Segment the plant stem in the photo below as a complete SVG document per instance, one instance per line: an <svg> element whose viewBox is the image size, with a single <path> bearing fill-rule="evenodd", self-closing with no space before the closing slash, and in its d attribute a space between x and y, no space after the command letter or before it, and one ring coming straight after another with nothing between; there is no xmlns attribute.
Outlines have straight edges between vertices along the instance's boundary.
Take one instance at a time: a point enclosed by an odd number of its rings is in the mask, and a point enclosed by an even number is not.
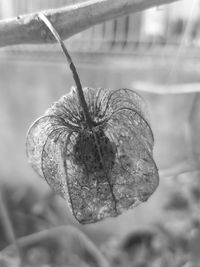
<svg viewBox="0 0 200 267"><path fill-rule="evenodd" d="M38 16L45 24L51 32L54 37L56 40L60 45L62 49L62 50L66 57L71 71L72 71L73 77L76 85L78 98L79 98L79 102L82 107L85 119L90 129L91 127L92 129L93 124L88 108L84 95L81 83L75 66L70 55L69 54L66 47L64 43L60 37L58 33L53 26L49 20L43 13L39 13Z"/></svg>

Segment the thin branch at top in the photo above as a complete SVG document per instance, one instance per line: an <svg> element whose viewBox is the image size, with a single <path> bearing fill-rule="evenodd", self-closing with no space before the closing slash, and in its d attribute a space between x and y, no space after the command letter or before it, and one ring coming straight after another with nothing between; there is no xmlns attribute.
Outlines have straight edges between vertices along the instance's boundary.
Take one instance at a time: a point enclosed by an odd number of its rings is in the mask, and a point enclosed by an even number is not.
<svg viewBox="0 0 200 267"><path fill-rule="evenodd" d="M44 15L47 16L58 32L62 39L66 39L73 35L94 25L114 18L132 13L135 13L149 8L154 6L158 6L175 2L180 0L91 0L89 1L80 3L57 9L43 11ZM42 23L38 18L37 13L28 14L5 20L0 21L0 47L19 44L33 44L52 43L56 41L51 34L46 29Z"/></svg>

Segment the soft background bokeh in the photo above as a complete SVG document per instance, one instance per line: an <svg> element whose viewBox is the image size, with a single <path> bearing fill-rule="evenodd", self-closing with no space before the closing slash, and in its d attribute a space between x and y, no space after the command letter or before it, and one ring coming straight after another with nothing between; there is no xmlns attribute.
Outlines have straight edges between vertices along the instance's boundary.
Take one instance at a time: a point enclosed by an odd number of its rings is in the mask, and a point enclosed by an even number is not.
<svg viewBox="0 0 200 267"><path fill-rule="evenodd" d="M66 43L77 67L83 85L96 88L102 87L115 89L125 87L137 90L146 100L155 137L154 157L160 171L161 176L160 186L148 202L116 218L107 219L95 225L83 226L78 225L70 214L66 205L63 200L51 195L48 186L36 175L28 164L25 151L26 132L33 121L44 113L47 108L69 90L74 83L67 64L57 45L29 46L22 45L0 49L0 174L1 188L6 199L15 234L21 236L56 225L69 224L75 225L85 233L99 246L103 246L114 238L118 239L135 230L150 228L158 224L172 232L194 230L192 224L187 218L195 218L195 222L200 222L198 216L198 199L200 187L198 170L200 143L199 139L200 99L199 95L200 87L200 0L184 0L177 3L159 7L143 12L114 20L94 27L69 39ZM0 18L2 19L26 13L73 3L78 1L48 1L2 0L0 4ZM1 249L8 243L9 238L5 233L3 221L1 225L2 243ZM195 259L199 252L194 250L200 245L198 241L191 249ZM174 266L197 266L199 265L179 265L174 262ZM194 198L193 193L194 189L198 197ZM164 267L169 265L155 265Z"/></svg>

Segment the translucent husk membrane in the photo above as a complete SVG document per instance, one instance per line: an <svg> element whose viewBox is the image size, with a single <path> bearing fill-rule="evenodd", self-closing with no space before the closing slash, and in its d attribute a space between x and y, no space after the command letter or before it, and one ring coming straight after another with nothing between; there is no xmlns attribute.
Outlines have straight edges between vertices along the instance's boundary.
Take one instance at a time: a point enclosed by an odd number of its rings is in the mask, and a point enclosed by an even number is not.
<svg viewBox="0 0 200 267"><path fill-rule="evenodd" d="M155 190L158 185L159 179L158 171L152 155L153 143L154 143L152 131L150 127L142 98L133 91L126 89L121 89L117 90L84 88L83 90L90 116L93 122L93 127L89 127L85 121L82 109L76 92L73 88L69 94L62 96L60 100L52 105L41 118L35 121L28 131L26 147L29 160L32 166L37 173L46 180L50 187L57 193L67 200L71 211L77 220L81 223L91 223L96 222L110 216L114 217L148 199Z"/></svg>

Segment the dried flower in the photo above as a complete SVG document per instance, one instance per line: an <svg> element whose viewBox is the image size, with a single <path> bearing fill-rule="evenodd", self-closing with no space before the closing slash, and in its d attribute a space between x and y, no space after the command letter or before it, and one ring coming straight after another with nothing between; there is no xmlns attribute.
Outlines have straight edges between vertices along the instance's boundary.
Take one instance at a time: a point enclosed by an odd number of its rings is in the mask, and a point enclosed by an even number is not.
<svg viewBox="0 0 200 267"><path fill-rule="evenodd" d="M31 127L28 133L27 140L27 155L33 167L38 174L46 179L47 182L53 190L67 200L72 212L79 222L86 223L94 222L102 219L108 216L116 216L131 207L133 207L139 202L147 200L150 195L154 192L158 184L158 172L152 156L153 140L152 132L145 115L142 99L133 91L126 89L121 89L114 91L103 89L96 90L91 88L85 88L84 93L91 118L94 124L91 130L85 122L83 114L76 92L73 89L69 94L64 96L47 111L44 116L38 119Z"/></svg>
<svg viewBox="0 0 200 267"><path fill-rule="evenodd" d="M72 89L67 95L62 96L60 100L52 105L43 116L34 122L28 132L26 145L28 158L34 169L40 176L44 178L53 190L67 200L71 211L76 219L81 223L90 223L99 221L108 216L116 216L126 210L135 206L141 202L146 201L155 190L158 185L159 178L157 168L152 155L153 143L154 143L152 131L148 121L143 100L140 96L133 91L128 89L120 89L116 90L84 88L81 96L78 87ZM84 97L84 104L80 97Z"/></svg>

